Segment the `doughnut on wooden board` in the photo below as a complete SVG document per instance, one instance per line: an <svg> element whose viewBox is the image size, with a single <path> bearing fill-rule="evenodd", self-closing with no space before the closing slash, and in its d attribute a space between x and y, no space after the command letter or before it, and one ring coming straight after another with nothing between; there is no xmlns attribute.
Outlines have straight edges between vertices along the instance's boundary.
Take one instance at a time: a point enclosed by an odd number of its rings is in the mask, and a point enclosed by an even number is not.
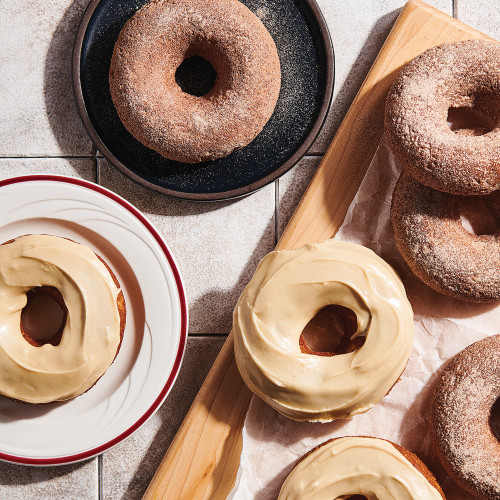
<svg viewBox="0 0 500 500"><path fill-rule="evenodd" d="M278 249L293 249L310 242L317 242L333 237L342 223L348 208L357 191L382 137L385 98L390 87L401 67L426 49L445 42L472 39L490 39L486 35L418 0L411 0L405 5L334 138L277 246ZM232 334L230 334L174 439L143 498L148 500L157 499L177 500L224 499L234 485L241 451L241 431L251 395L239 375L234 359Z"/></svg>

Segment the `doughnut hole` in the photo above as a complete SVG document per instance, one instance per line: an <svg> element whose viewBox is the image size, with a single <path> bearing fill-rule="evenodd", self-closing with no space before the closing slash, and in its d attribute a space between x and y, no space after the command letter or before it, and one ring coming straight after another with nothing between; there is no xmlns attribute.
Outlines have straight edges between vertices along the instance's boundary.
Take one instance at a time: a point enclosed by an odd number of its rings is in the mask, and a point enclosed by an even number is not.
<svg viewBox="0 0 500 500"><path fill-rule="evenodd" d="M356 494L348 497L338 497L346 500L369 500L364 495L360 495Z"/></svg>
<svg viewBox="0 0 500 500"><path fill-rule="evenodd" d="M175 81L182 91L193 96L200 97L205 95L210 92L214 86L217 78L217 72L209 61L198 55L193 55L189 57L186 57L177 69L175 73Z"/></svg>
<svg viewBox="0 0 500 500"><path fill-rule="evenodd" d="M328 305L320 310L309 322L305 327L299 339L299 346L302 353L311 354L319 356L332 356L352 352L360 348L365 343L365 337L360 336L352 338L357 329L357 318L355 313L351 309L338 305Z"/></svg>
<svg viewBox="0 0 500 500"><path fill-rule="evenodd" d="M30 344L37 347L47 344L55 346L59 345L66 322L68 311L63 299L62 295L57 288L49 286L40 286L33 289L27 292L27 303L21 312L21 332L25 340Z"/></svg>
<svg viewBox="0 0 500 500"><path fill-rule="evenodd" d="M490 426L495 437L500 441L500 396L492 406L490 413L489 420Z"/></svg>
<svg viewBox="0 0 500 500"><path fill-rule="evenodd" d="M460 135L476 136L480 136L492 131L496 126L495 120L480 110L474 108L462 107L450 107L448 111L448 115L447 119L449 128L454 132Z"/></svg>
<svg viewBox="0 0 500 500"><path fill-rule="evenodd" d="M459 212L462 225L470 234L481 235L493 235L497 234L500 228L500 192L493 192L492 194L483 196L464 196L460 201Z"/></svg>
<svg viewBox="0 0 500 500"><path fill-rule="evenodd" d="M500 101L495 93L488 89L480 88L468 89L469 94L466 99L468 105L464 106L449 107L447 119L449 128L457 134L471 136L480 136L490 132L499 126L500 122Z"/></svg>
<svg viewBox="0 0 500 500"><path fill-rule="evenodd" d="M191 44L185 53L184 58L175 73L175 80L177 84L183 92L206 100L217 100L218 97L223 97L229 89L233 87L238 77L238 69L241 62L236 59L234 53L231 60L225 52L224 47L220 46L220 42L216 40L197 40Z"/></svg>

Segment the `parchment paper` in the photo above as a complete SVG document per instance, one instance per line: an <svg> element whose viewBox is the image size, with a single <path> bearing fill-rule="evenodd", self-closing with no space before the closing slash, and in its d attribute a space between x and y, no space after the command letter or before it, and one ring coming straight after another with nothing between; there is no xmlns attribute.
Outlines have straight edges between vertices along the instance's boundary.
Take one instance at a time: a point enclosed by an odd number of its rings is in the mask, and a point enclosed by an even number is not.
<svg viewBox="0 0 500 500"><path fill-rule="evenodd" d="M314 447L330 438L352 435L364 435L388 439L405 447L418 455L435 474L444 490L448 500L471 499L470 494L463 492L446 475L432 451L426 423L426 409L433 386L444 362L473 342L498 332L500 306L469 304L448 298L435 292L418 280L407 267L395 246L389 216L392 193L400 171L387 145L383 140L349 209L343 225L334 239L354 242L369 247L394 267L402 279L415 314L415 336L412 354L401 379L381 402L366 413L347 420L339 420L325 424L292 421L281 415L257 397L253 396L243 429L243 447L236 485L228 498L239 500L265 500L276 499L283 481L298 459Z"/></svg>

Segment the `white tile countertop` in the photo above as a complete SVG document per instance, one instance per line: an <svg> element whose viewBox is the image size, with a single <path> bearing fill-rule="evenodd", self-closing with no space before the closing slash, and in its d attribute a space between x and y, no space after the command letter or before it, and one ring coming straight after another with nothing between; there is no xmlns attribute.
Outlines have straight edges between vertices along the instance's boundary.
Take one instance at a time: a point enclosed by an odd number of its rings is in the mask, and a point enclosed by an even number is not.
<svg viewBox="0 0 500 500"><path fill-rule="evenodd" d="M183 277L189 302L190 320L187 350L177 382L159 411L131 437L99 457L69 466L39 468L0 463L0 499L140 499L147 487L231 327L232 310L242 289L250 278L259 260L274 247L285 226L403 5L403 0L318 0L329 26L335 52L335 87L331 109L322 131L304 159L286 175L256 193L239 200L204 204L171 199L136 184L117 171L98 155L86 133L77 114L71 87L71 54L74 37L88 0L0 0L0 179L31 173L54 173L83 178L100 184L118 193L140 209L158 228L175 256ZM495 38L500 38L500 9L496 2L485 0L430 0L430 4Z"/></svg>

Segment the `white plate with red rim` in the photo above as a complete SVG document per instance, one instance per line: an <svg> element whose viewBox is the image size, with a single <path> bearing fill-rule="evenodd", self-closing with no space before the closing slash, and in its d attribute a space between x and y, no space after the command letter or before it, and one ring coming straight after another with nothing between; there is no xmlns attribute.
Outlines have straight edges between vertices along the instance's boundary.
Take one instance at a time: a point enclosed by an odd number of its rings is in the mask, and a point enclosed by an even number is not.
<svg viewBox="0 0 500 500"><path fill-rule="evenodd" d="M127 322L121 347L115 361L95 386L81 396L65 402L37 405L25 404L0 397L0 460L29 465L56 465L77 462L100 454L128 437L153 415L165 399L180 369L187 339L188 313L183 283L173 256L158 232L144 216L128 202L114 193L93 183L75 178L50 175L30 175L0 181L0 243L24 234L54 234L85 244L103 257L120 281L127 305Z"/></svg>

